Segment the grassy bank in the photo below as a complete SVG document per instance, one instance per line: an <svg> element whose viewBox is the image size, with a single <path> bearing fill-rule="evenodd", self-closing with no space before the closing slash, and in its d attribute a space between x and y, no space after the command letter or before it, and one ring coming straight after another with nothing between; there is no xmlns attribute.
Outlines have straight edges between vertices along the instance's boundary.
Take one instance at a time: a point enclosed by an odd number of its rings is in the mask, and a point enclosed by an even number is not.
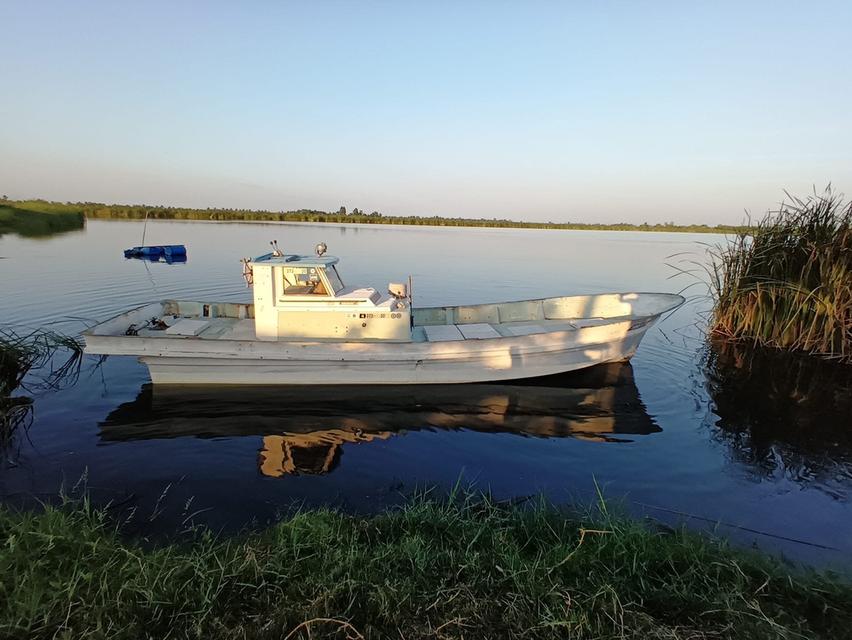
<svg viewBox="0 0 852 640"><path fill-rule="evenodd" d="M30 237L48 236L69 231L83 229L85 222L85 217L82 211L76 210L72 207L65 207L53 210L49 208L43 210L33 209L7 201L0 201L0 235L7 233L16 233L23 236Z"/></svg>
<svg viewBox="0 0 852 640"><path fill-rule="evenodd" d="M657 530L610 515L605 508L589 518L569 518L553 509L506 507L472 497L444 504L419 498L404 509L373 517L352 517L325 510L301 513L267 530L237 539L221 539L201 531L191 542L144 548L121 539L105 513L82 505L30 514L0 509L0 634L12 638L167 638L558 638L839 638L852 629L852 586L827 576L793 573L776 562L681 531Z"/></svg>
<svg viewBox="0 0 852 640"><path fill-rule="evenodd" d="M705 233L733 233L741 231L743 227L724 225L677 225L673 223L649 224L630 224L626 223L606 224L528 222L491 218L454 218L435 216L388 216L375 211L368 214L356 209L349 213L303 209L292 211L273 211L238 209L199 209L175 207L90 203L61 203L38 200L14 201L15 206L25 210L44 211L70 211L83 213L87 219L143 219L147 216L152 219L289 222L383 224L431 226L591 230L649 231Z"/></svg>
<svg viewBox="0 0 852 640"><path fill-rule="evenodd" d="M852 202L846 203L837 195L827 191L803 200L794 198L749 230L738 234L733 243L719 249L714 253L711 280L715 302L711 326L715 336L822 356L848 363L852 362Z"/></svg>

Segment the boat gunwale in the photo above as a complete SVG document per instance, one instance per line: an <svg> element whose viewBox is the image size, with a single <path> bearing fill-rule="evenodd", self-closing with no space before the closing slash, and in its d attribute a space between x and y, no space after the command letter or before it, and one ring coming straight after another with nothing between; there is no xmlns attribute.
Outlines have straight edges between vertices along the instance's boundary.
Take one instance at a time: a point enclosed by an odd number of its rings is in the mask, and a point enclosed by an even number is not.
<svg viewBox="0 0 852 640"><path fill-rule="evenodd" d="M134 339L125 352L111 354L137 357L144 362L149 358L246 361L321 363L367 363L402 364L420 360L445 363L468 362L473 358L503 357L508 349L517 348L517 355L531 357L564 353L576 350L598 348L639 333L643 335L659 315L647 317L652 320L635 328L629 328L633 320L629 318L606 324L527 335L453 341L395 342L377 340L372 342L323 341L271 341L223 339L203 339L193 336L150 337L146 336L95 336L111 342L128 338ZM606 333L583 344L569 339L582 333L587 336L595 331ZM618 325L627 325L625 332L619 336L605 335ZM205 350L180 349L187 345L206 345ZM368 347L360 351L348 350L349 345ZM288 349L300 349L300 353L288 353ZM266 349L255 350L255 344ZM402 345L404 353L399 353Z"/></svg>
<svg viewBox="0 0 852 640"><path fill-rule="evenodd" d="M629 292L607 292L536 298L471 304L445 305L412 308L412 314L419 311L457 309L462 308L468 309L513 304L533 303L584 297L613 296L661 296L672 299L672 303L651 314L612 316L608 317L598 316L580 316L569 318L547 319L567 321L600 318L614 321L600 326L605 326L617 322L650 318L657 318L678 308L686 302L685 297L679 294L664 292L627 291ZM169 302L220 305L230 304L252 306L254 302L206 302L173 298L167 298L143 303L91 326L81 332L82 336L104 338L145 337L94 333L97 328L152 305L164 305ZM377 343L410 344L409 342L395 342L384 340L368 340L352 341L331 339L322 341L290 340L263 341L259 340L236 340L218 337L217 342L239 341L244 342L319 344L348 343L347 342L369 344ZM556 333L547 331L541 333L522 336L504 336L475 339L475 341L506 340L518 337ZM199 336L168 336L168 338L181 339L191 338L205 340ZM439 324L417 324L416 327L433 326L442 326ZM451 324L478 324L475 322L466 322L462 321ZM535 320L523 320L514 322L535 322ZM502 325L511 322L488 323ZM578 327L575 331L592 327Z"/></svg>
<svg viewBox="0 0 852 640"><path fill-rule="evenodd" d="M414 307L412 311L432 309L469 308L488 306L542 302L553 300L587 297L636 295L637 296L664 296L679 299L678 303L651 315L661 315L677 308L686 302L686 298L680 294L665 292L635 291L626 291L624 292L601 292L560 296L548 296L540 298L535 298L516 300L508 300L470 304L440 305L425 307ZM565 318L565 320L584 319L584 316L574 318ZM612 318L629 317L631 316L612 316ZM648 317L646 315L637 317Z"/></svg>

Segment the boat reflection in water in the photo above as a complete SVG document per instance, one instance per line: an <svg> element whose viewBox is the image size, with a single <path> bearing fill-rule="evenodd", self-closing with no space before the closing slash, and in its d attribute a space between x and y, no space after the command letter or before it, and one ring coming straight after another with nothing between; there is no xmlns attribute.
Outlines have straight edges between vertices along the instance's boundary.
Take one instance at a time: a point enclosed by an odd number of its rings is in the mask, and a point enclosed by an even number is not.
<svg viewBox="0 0 852 640"><path fill-rule="evenodd" d="M289 474L327 474L339 464L344 446L365 444L424 429L465 430L547 438L570 437L603 442L629 442L626 436L648 434L661 431L641 403L630 363L614 363L557 376L513 383L456 385L254 387L144 386L135 401L118 406L100 425L102 441L116 441L186 437L208 438L262 436L258 467L263 475L277 477Z"/></svg>
<svg viewBox="0 0 852 640"><path fill-rule="evenodd" d="M784 477L804 486L814 487L843 500L852 486L852 386L852 367L810 357L794 356L771 349L756 349L730 343L714 342L708 351L707 374L709 391L715 405L714 437L728 446L732 459L745 464L759 478Z"/></svg>

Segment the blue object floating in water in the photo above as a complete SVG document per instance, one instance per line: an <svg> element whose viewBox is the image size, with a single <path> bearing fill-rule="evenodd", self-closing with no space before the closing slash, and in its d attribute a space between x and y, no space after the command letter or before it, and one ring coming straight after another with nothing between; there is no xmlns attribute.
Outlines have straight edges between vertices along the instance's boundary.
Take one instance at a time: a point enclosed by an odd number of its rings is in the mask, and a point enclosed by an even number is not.
<svg viewBox="0 0 852 640"><path fill-rule="evenodd" d="M186 249L184 245L159 245L155 246L139 246L124 250L124 256L127 258L156 258L162 256L175 259L186 256Z"/></svg>
<svg viewBox="0 0 852 640"><path fill-rule="evenodd" d="M166 256L177 256L186 255L186 249L184 245L167 245L162 247L163 251Z"/></svg>
<svg viewBox="0 0 852 640"><path fill-rule="evenodd" d="M163 254L159 255L150 255L142 256L142 255L130 258L131 259L142 260L152 262L166 263L168 264L183 263L187 262L187 258L186 254L180 255L170 255Z"/></svg>

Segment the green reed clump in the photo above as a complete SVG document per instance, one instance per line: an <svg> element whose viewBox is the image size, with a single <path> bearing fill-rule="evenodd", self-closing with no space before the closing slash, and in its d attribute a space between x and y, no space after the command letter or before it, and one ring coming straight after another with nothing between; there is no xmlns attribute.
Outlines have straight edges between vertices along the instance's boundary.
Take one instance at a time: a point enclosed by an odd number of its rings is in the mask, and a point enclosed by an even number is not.
<svg viewBox="0 0 852 640"><path fill-rule="evenodd" d="M830 189L805 199L792 198L753 227L736 235L733 242L712 252L711 286L715 301L711 325L714 334L760 345L807 353L852 363L852 202L847 203Z"/></svg>
<svg viewBox="0 0 852 640"><path fill-rule="evenodd" d="M0 396L6 396L22 384L25 377L30 371L41 370L42 374L37 383L40 386L54 387L78 373L84 347L78 338L67 336L50 330L38 329L21 334L11 329L0 329ZM67 352L67 357L57 362L53 357L60 351Z"/></svg>
<svg viewBox="0 0 852 640"><path fill-rule="evenodd" d="M12 393L22 385L28 373L39 372L26 387L56 388L75 379L79 372L84 347L77 338L66 336L53 331L40 329L21 334L9 329L0 329L0 451L12 443L15 432L29 423L32 417L32 400L25 397L12 397Z"/></svg>
<svg viewBox="0 0 852 640"><path fill-rule="evenodd" d="M658 530L611 514L604 505L590 515L574 517L543 505L532 508L502 505L486 498L469 496L440 502L422 496L403 508L371 517L349 516L325 509L298 513L267 530L234 539L220 539L202 530L190 541L151 548L123 540L105 512L83 504L44 508L39 514L0 509L0 635L11 638L493 638L837 638L852 629L852 586L828 575L792 571L777 562L683 530Z"/></svg>

